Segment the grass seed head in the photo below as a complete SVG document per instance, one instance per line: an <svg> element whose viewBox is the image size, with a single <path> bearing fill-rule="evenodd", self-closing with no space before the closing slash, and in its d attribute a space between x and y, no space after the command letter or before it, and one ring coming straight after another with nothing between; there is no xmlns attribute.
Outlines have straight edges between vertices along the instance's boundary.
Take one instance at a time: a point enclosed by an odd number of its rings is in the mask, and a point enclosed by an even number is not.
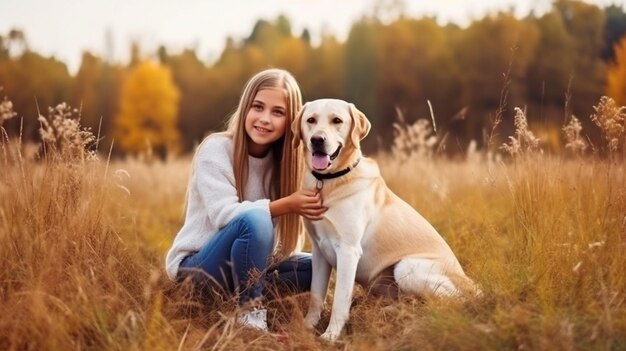
<svg viewBox="0 0 626 351"><path fill-rule="evenodd" d="M13 105L12 101L8 100L6 95L0 103L0 126L1 128L4 123L4 122L9 120L16 116L17 114L13 109Z"/></svg>
<svg viewBox="0 0 626 351"><path fill-rule="evenodd" d="M413 157L417 157L421 159L430 158L433 156L438 141L431 124L427 119L420 119L412 124L407 124L400 113L399 122L393 124L394 132L394 138L392 148L392 153L396 156L405 159Z"/></svg>
<svg viewBox="0 0 626 351"><path fill-rule="evenodd" d="M48 117L40 115L38 119L41 124L39 131L44 147L45 154L49 157L70 162L97 159L95 150L91 150L96 141L96 138L89 128L81 128L79 111L62 102L54 108L50 107Z"/></svg>
<svg viewBox="0 0 626 351"><path fill-rule="evenodd" d="M565 138L565 148L571 152L576 155L581 155L587 149L587 144L581 135L582 125L576 117L572 115L569 123L562 128Z"/></svg>
<svg viewBox="0 0 626 351"><path fill-rule="evenodd" d="M508 153L513 157L514 157L526 154L530 154L541 151L539 147L540 139L535 136L528 126L527 118L523 110L516 106L515 111L516 113L514 118L515 132L515 136L509 136L509 143L504 143L501 147L501 149Z"/></svg>
<svg viewBox="0 0 626 351"><path fill-rule="evenodd" d="M626 107L622 106L618 106L616 102L611 98L604 95L597 106L594 106L595 113L590 116L591 120L600 128L606 140L610 152L614 152L620 149L620 143L623 148L624 139L626 136Z"/></svg>

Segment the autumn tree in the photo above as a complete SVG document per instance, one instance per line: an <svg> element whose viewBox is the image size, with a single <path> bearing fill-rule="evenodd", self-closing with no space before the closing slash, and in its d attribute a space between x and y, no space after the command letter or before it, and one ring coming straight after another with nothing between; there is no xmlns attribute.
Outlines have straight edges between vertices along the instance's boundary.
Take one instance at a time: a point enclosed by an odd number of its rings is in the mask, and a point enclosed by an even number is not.
<svg viewBox="0 0 626 351"><path fill-rule="evenodd" d="M80 107L81 111L81 125L91 128L101 138L109 139L106 144L108 145L112 139L113 119L118 110L119 97L119 93L122 77L122 68L118 66L114 66L104 61L92 53L85 52L82 57L82 61L79 69L74 78L74 83L72 88L71 101L72 106Z"/></svg>
<svg viewBox="0 0 626 351"><path fill-rule="evenodd" d="M47 108L68 100L72 81L66 65L52 57L44 57L34 52L27 50L18 56L0 60L0 86L4 87L3 94L9 97L14 105L14 109L23 120L23 126L20 118L14 118L5 129L15 131L20 131L25 139L38 139L38 130L40 126L38 119L39 113L45 114Z"/></svg>
<svg viewBox="0 0 626 351"><path fill-rule="evenodd" d="M269 60L269 61L274 62L277 56L279 46L283 40L291 37L291 25L289 21L286 17L281 15L275 21L271 22L264 20L258 20L255 25L250 36L245 40L244 45L253 44L258 46Z"/></svg>
<svg viewBox="0 0 626 351"><path fill-rule="evenodd" d="M539 31L539 40L537 48L531 60L526 78L527 96L525 104L529 120L537 120L541 123L544 130L560 130L565 115L568 120L572 111L565 112L567 95L574 68L572 57L576 56L574 42L566 28L563 18L554 12L550 12L537 19L529 19L535 23ZM556 148L559 144L557 139L551 146Z"/></svg>
<svg viewBox="0 0 626 351"><path fill-rule="evenodd" d="M540 34L537 50L530 64L527 81L529 92L529 97L532 101L549 105L557 105L562 107L564 104L564 98L573 69L573 63L570 58L575 55L574 46L574 42L568 33L563 20L560 16L553 12L551 12L534 21L538 27Z"/></svg>
<svg viewBox="0 0 626 351"><path fill-rule="evenodd" d="M576 0L557 0L554 4L554 11L562 17L566 28L573 41L574 53L569 59L573 65L571 89L571 102L573 113L579 116L587 116L593 112L592 107L598 101L604 90L606 76L605 72L606 68L601 56L604 45L605 18L603 12L597 6ZM585 130L590 129L583 126Z"/></svg>
<svg viewBox="0 0 626 351"><path fill-rule="evenodd" d="M378 87L379 107L380 129L383 134L387 134L391 131L396 107L406 113L415 108L418 85L422 83L417 78L418 70L417 66L425 55L421 51L423 47L418 47L417 38L412 30L410 20L400 19L383 28L381 32L381 40L380 61L385 63L378 66Z"/></svg>
<svg viewBox="0 0 626 351"><path fill-rule="evenodd" d="M360 110L366 114L372 124L372 129L371 134L375 135L379 127L379 122L377 119L377 106L376 88L378 83L377 78L379 55L378 47L380 38L379 31L381 25L376 19L368 18L363 18L352 26L345 45L345 60L344 64L345 70L345 81L344 86L346 98L358 106ZM363 142L362 146L366 148L372 148L376 138L366 138Z"/></svg>
<svg viewBox="0 0 626 351"><path fill-rule="evenodd" d="M455 46L461 70L463 101L469 108L467 124L468 128L467 137L479 141L487 142L484 137L491 127L499 108L503 108L510 114L514 106L521 106L525 105L526 89L525 78L531 61L535 54L539 35L537 28L531 24L517 19L511 13L500 13L482 19L471 24L460 36ZM512 122L509 118L502 125L512 129Z"/></svg>
<svg viewBox="0 0 626 351"><path fill-rule="evenodd" d="M149 153L153 151L163 159L169 152L177 152L179 148L180 135L176 125L178 116L179 89L174 85L169 69L149 61L143 61L134 66L125 81L122 88L120 106L120 111L115 120L116 138L123 150L133 153Z"/></svg>
<svg viewBox="0 0 626 351"><path fill-rule="evenodd" d="M216 80L215 70L210 70L199 59L195 51L187 48L182 53L168 56L164 63L170 68L175 84L180 89L181 97L179 104L180 117L178 123L183 137L182 146L185 150L192 150L209 131L219 129L224 116L217 117L220 103L219 98L223 86Z"/></svg>
<svg viewBox="0 0 626 351"><path fill-rule="evenodd" d="M345 76L345 69L344 64L345 58L344 47L334 36L328 35L324 35L319 46L315 48L310 48L311 54L310 64L308 66L308 71L301 78L297 77L303 90L303 96L305 100L310 100L330 97L345 98L344 86ZM304 32L302 40L306 42L305 34Z"/></svg>
<svg viewBox="0 0 626 351"><path fill-rule="evenodd" d="M605 41L603 49L602 56L606 61L615 59L614 54L614 47L626 33L626 14L622 5L610 5L604 9L605 18L606 20L604 38L605 36Z"/></svg>
<svg viewBox="0 0 626 351"><path fill-rule="evenodd" d="M458 66L454 59L454 54L442 28L432 19L417 20L401 18L386 26L381 32L380 63L378 73L378 93L379 107L378 112L381 123L381 133L388 141L391 137L392 126L397 116L396 108L400 110L407 124L421 118L431 119L429 101L442 125L460 109L460 83Z"/></svg>
<svg viewBox="0 0 626 351"><path fill-rule="evenodd" d="M297 79L304 76L309 65L309 60L311 56L311 51L309 45L302 39L295 37L289 37L291 38L282 39L277 49L276 56L276 60L277 66L285 69L291 72Z"/></svg>
<svg viewBox="0 0 626 351"><path fill-rule="evenodd" d="M145 69L138 41L131 46L131 63L121 64L86 53L78 73L72 78L63 63L30 51L24 33L13 31L0 36L0 85L13 102L15 111L24 117L24 135L26 139L36 137L38 111L65 101L82 108L82 123L96 128L102 119L102 135L116 138L125 150L139 152L150 146L162 154L178 145L188 152L209 132L223 128L226 117L236 108L244 83L256 72L269 66L289 69L300 83L305 100L324 97L336 97L354 102L368 117L373 125L371 136L362 143L368 153L388 144L397 107L402 110L408 122L429 116L428 99L432 104L439 132L453 124L454 136L449 136L447 151L459 151L470 139L483 140L483 131L490 131L492 118L501 105L502 91L507 90L505 118L495 135L506 135L511 125L511 107L525 106L530 123L562 123L566 92L571 94L567 111L580 117L588 116L592 107L606 91L606 82L612 86L624 80L614 77L624 64L614 64L607 76L606 65L614 62L603 50L624 32L624 10L614 5L605 9L578 0L555 0L551 12L539 17L531 13L525 18L516 18L512 12L493 13L462 28L455 25L440 26L434 18L410 18L400 0L378 1L373 11L353 23L346 41L340 41L327 32L313 40L307 29L295 37L288 17L280 16L272 20L259 19L248 37L229 39L217 60L203 61L192 48L172 55L162 46L155 54L163 67L152 64L152 69ZM19 117L4 125L12 132L20 131ZM462 110L465 119L455 118ZM584 125L584 131L597 130ZM122 98L122 79L126 81ZM590 123L585 117L580 123Z"/></svg>
<svg viewBox="0 0 626 351"><path fill-rule="evenodd" d="M74 83L72 89L72 106L80 107L81 111L81 125L93 128L98 128L100 119L102 115L99 108L98 84L102 73L102 61L97 57L90 53L83 53L81 65L78 72L74 78Z"/></svg>
<svg viewBox="0 0 626 351"><path fill-rule="evenodd" d="M613 99L618 106L626 106L626 35L614 46L614 54L615 62L614 64L610 64L607 70L607 95Z"/></svg>

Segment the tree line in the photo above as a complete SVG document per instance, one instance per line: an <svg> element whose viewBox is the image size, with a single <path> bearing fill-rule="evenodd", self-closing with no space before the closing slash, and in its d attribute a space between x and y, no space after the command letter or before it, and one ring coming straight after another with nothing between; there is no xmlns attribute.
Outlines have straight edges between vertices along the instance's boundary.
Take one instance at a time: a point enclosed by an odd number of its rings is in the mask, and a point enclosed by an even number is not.
<svg viewBox="0 0 626 351"><path fill-rule="evenodd" d="M292 72L301 85L305 101L323 97L333 97L352 101L372 120L372 135L364 142L367 151L390 147L398 115L407 124L420 119L434 119L439 133L448 133L446 149L451 153L463 151L471 139L484 146L493 120L501 114L500 135L510 135L514 107L523 107L531 125L541 131L554 149L559 147L560 129L566 119L573 115L582 120L591 141L598 136L588 118L602 95L609 95L621 106L626 104L626 16L623 8L613 5L603 8L576 0L556 0L548 13L517 18L511 12L499 12L474 21L465 28L452 24L441 26L431 17L412 18L399 11L393 20L383 21L378 13L363 16L353 24L345 43L326 32L314 46L308 30L295 34L288 18L280 16L273 20L258 20L248 37L240 39L228 38L218 59L210 63L201 60L193 47L174 54L162 45L155 53L144 53L137 43L132 44L130 63L116 63L85 51L78 72L71 76L65 64L52 57L45 57L29 49L25 33L15 29L0 37L0 94L8 97L23 120L15 119L3 127L15 134L21 130L23 139L35 138L39 124L36 117L60 102L67 102L80 110L81 123L97 131L105 142L116 139L116 152L142 152L148 147L160 154L190 151L207 133L223 128L225 119L235 108L244 83L254 72L271 66L284 68Z"/></svg>

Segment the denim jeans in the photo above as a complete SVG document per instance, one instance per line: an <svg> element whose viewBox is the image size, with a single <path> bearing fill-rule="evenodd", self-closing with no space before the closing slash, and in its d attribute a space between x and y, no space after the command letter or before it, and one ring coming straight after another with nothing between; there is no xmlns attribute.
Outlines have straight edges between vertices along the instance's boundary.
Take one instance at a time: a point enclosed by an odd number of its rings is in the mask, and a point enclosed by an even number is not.
<svg viewBox="0 0 626 351"><path fill-rule="evenodd" d="M201 250L183 259L180 265L178 277L183 279L190 275L196 287L203 289L217 287L227 293L233 293L238 295L239 303L243 304L263 296L264 290L276 285L288 286L296 292L309 291L312 275L311 254L303 253L290 257L283 261L268 267L268 259L272 253L274 246L274 229L270 215L262 210L249 210L236 217L218 232L214 236Z"/></svg>

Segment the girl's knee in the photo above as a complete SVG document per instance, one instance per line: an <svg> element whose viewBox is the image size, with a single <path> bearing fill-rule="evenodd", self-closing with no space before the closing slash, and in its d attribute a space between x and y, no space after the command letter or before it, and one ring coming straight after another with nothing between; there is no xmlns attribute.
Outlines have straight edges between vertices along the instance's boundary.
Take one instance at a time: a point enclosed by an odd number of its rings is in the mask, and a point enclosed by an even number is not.
<svg viewBox="0 0 626 351"><path fill-rule="evenodd" d="M242 233L246 233L253 234L261 240L274 240L273 224L271 216L267 211L260 209L251 209L242 213L235 219L239 225Z"/></svg>
<svg viewBox="0 0 626 351"><path fill-rule="evenodd" d="M262 209L255 209L257 208L247 210L238 215L236 219L243 224L252 227L273 227L273 225L270 213Z"/></svg>

